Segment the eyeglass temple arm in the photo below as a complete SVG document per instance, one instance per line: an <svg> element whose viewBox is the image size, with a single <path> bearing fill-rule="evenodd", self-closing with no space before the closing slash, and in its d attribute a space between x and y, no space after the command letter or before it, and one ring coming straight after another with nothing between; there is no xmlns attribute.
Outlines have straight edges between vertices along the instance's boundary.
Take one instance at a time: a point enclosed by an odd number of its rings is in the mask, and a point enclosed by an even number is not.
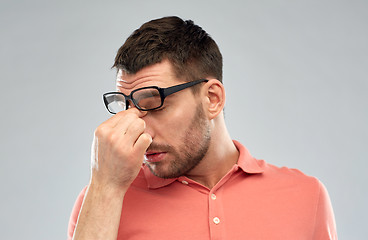
<svg viewBox="0 0 368 240"><path fill-rule="evenodd" d="M201 79L199 80L193 81L178 85L166 88L160 88L160 89L163 93L165 97L176 92L183 90L183 89L191 87L202 82L208 82L208 80L206 79Z"/></svg>

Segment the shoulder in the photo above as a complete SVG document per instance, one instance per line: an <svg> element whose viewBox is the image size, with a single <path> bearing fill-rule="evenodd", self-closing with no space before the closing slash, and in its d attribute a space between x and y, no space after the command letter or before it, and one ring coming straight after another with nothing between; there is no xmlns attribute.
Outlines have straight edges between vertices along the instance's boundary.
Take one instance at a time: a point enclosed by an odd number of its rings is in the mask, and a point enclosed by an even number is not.
<svg viewBox="0 0 368 240"><path fill-rule="evenodd" d="M326 189L320 180L314 176L310 176L295 168L279 167L269 164L260 159L259 164L264 166L264 172L257 177L253 182L257 192L270 199L272 199L272 203L279 202L278 206L284 204L289 207L300 210L304 209L308 209L309 214L313 214L309 217L315 216L318 209L322 209L329 205L329 197Z"/></svg>
<svg viewBox="0 0 368 240"><path fill-rule="evenodd" d="M284 167L286 166L279 167L272 164L267 163L262 160L261 159L259 164L265 165L264 166L264 173L265 175L278 181L290 181L300 183L308 183L313 185L318 185L321 183L320 182L316 177L305 174L305 173L298 169L294 168Z"/></svg>
<svg viewBox="0 0 368 240"><path fill-rule="evenodd" d="M272 164L267 163L263 160L257 160L258 164L264 169L263 173L259 174L258 179L260 180L259 183L263 189L272 189L277 191L288 192L292 192L295 194L300 194L300 196L307 196L315 198L313 199L318 199L320 192L323 191L324 187L320 180L314 176L310 176L297 169L293 168L283 167L279 167Z"/></svg>

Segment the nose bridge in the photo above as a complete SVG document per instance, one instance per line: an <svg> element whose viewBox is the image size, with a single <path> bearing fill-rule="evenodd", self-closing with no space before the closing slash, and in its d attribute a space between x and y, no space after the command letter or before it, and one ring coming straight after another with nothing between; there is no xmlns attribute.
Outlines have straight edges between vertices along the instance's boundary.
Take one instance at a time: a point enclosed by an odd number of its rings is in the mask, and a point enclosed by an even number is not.
<svg viewBox="0 0 368 240"><path fill-rule="evenodd" d="M126 98L126 110L130 109L128 108L136 107L133 102L131 98Z"/></svg>
<svg viewBox="0 0 368 240"><path fill-rule="evenodd" d="M144 132L149 134L152 138L153 139L154 139L155 133L154 129L154 125L153 120L150 114L148 113L150 112L142 111L145 113L144 116L141 117L145 122L146 127Z"/></svg>

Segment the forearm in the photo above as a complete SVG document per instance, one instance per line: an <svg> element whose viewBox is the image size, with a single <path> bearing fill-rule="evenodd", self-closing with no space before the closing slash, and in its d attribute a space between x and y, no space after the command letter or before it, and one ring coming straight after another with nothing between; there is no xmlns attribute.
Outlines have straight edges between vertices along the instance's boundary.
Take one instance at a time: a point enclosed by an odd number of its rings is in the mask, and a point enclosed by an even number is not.
<svg viewBox="0 0 368 240"><path fill-rule="evenodd" d="M74 240L116 240L118 232L123 202L126 191L137 176L141 168L146 150L152 142L152 137L147 133L145 133L145 121L141 118L148 114L132 107L131 109L124 111L118 113L103 123L96 129L92 147L91 166L91 179L89 187L85 195L79 214L73 237Z"/></svg>
<svg viewBox="0 0 368 240"><path fill-rule="evenodd" d="M123 202L126 190L114 188L110 188L103 186L90 185L86 193L79 215L73 238L75 240L116 240L118 232Z"/></svg>

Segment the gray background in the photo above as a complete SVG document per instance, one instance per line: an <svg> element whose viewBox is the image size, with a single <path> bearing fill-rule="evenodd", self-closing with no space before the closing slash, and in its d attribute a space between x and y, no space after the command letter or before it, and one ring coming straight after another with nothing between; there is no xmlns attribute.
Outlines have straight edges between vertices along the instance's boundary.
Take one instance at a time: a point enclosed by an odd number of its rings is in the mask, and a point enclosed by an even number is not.
<svg viewBox="0 0 368 240"><path fill-rule="evenodd" d="M109 116L102 105L101 94L114 89L114 71L110 69L117 50L129 34L147 20L169 15L178 15L186 19L192 19L210 33L218 43L224 58L224 80L227 91L226 120L232 137L244 143L254 156L279 166L288 166L317 177L327 186L334 208L340 239L363 239L368 235L367 220L367 183L368 97L367 1L352 0L286 1L277 0L249 1L70 1L1 1L0 10L1 37L0 42L1 93L0 156L0 217L1 239L65 239L69 214L79 192L89 181L90 148L94 129Z"/></svg>

